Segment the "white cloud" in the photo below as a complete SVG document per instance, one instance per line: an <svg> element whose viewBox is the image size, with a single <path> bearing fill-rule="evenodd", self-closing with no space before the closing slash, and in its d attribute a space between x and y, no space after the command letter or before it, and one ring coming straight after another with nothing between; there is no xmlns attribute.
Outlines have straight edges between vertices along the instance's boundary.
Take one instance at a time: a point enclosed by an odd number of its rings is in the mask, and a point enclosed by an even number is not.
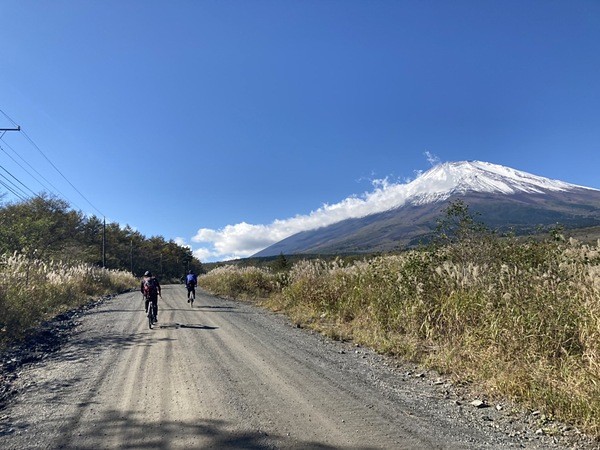
<svg viewBox="0 0 600 450"><path fill-rule="evenodd" d="M424 154L431 166L435 166L439 164L440 162L440 158L437 156L428 151L425 151Z"/></svg>
<svg viewBox="0 0 600 450"><path fill-rule="evenodd" d="M186 242L185 238L180 237L176 237L174 240L174 242L178 245L182 247L187 247L191 249L191 246Z"/></svg>
<svg viewBox="0 0 600 450"><path fill-rule="evenodd" d="M415 179L411 180L407 178L402 181L394 182L387 178L371 180L373 190L359 196L353 195L335 204L326 204L306 215L298 215L288 219L276 220L267 225L256 225L243 222L233 225L228 225L219 230L202 228L191 238L191 242L209 244L196 249L193 253L203 261L221 261L248 257L281 240L300 232L320 228L346 219L363 217L368 215L385 211L401 206L408 197L430 194L446 188L435 181L425 179L423 170L414 171ZM440 158L426 150L424 156L431 165L440 165Z"/></svg>
<svg viewBox="0 0 600 450"><path fill-rule="evenodd" d="M356 218L383 211L399 206L404 202L407 196L406 184L391 182L387 178L372 180L373 191L364 193L360 196L351 196L335 204L325 204L320 208L306 215L298 215L289 219L277 220L267 225L257 225L244 222L233 225L228 225L219 230L205 228L201 228L191 240L195 243L205 243L210 244L194 250L194 254L202 260L223 260L248 257L269 246L299 232L319 228L350 218Z"/></svg>
<svg viewBox="0 0 600 450"><path fill-rule="evenodd" d="M205 248L200 248L193 251L193 256L197 258L201 261L218 260L226 260L230 258L227 258L219 257L215 252L209 249Z"/></svg>

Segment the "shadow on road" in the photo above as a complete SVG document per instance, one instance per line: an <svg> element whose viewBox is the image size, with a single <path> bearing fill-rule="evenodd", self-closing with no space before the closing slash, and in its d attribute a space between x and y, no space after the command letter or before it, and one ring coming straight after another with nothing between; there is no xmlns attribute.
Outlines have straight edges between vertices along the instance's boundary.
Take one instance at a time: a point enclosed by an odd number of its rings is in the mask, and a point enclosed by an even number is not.
<svg viewBox="0 0 600 450"><path fill-rule="evenodd" d="M218 307L205 305L193 306L195 307L181 308L171 307L159 304L159 312L164 311L184 311L194 313L221 313L244 314L255 314L252 312L244 311L240 311L235 308L231 307Z"/></svg>
<svg viewBox="0 0 600 450"><path fill-rule="evenodd" d="M114 309L96 310L90 311L85 314L87 315L107 314L120 313L134 313L143 312L143 308L141 307L137 308L136 306L136 308L126 309Z"/></svg>
<svg viewBox="0 0 600 450"><path fill-rule="evenodd" d="M215 309L222 309L227 310L236 309L235 307L231 306L223 306L205 305L199 305L198 308Z"/></svg>
<svg viewBox="0 0 600 450"><path fill-rule="evenodd" d="M270 434L256 429L232 431L236 424L223 420L215 420L198 418L198 420L163 420L156 422L140 412L131 412L111 410L99 417L95 417L90 422L80 418L74 423L68 423L68 430L62 422L61 437L53 443L52 448L91 450L102 448L133 448L156 449L185 448L244 449L270 449L274 448L327 450L340 449L352 449L358 447L334 447L324 443L304 441L278 434ZM79 429L82 434L75 434L73 429Z"/></svg>
<svg viewBox="0 0 600 450"><path fill-rule="evenodd" d="M185 328L196 329L211 330L215 330L219 328L200 324L193 324L171 323L166 323L160 324L160 323L156 325L155 324L156 328L169 329L176 329Z"/></svg>
<svg viewBox="0 0 600 450"><path fill-rule="evenodd" d="M164 342L175 341L175 338L164 336L152 336L149 340L148 331L135 332L125 335L118 335L106 334L85 338L74 335L70 341L69 346L62 351L47 356L47 360L73 362L89 360L93 360L94 356L108 349L116 349L120 351L133 347L149 347Z"/></svg>

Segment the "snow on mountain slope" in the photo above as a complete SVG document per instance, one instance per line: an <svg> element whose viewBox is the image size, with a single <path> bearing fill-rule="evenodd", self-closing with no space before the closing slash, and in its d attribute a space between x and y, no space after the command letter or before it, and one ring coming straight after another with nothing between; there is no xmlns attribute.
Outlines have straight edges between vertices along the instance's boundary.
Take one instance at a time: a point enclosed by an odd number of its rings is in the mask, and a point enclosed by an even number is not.
<svg viewBox="0 0 600 450"><path fill-rule="evenodd" d="M541 177L500 165L476 161L463 161L439 164L410 182L399 184L384 182L376 189L363 197L351 197L335 205L326 205L306 218L302 218L302 229L283 237L280 241L258 252L255 256L272 256L280 254L298 254L303 253L322 254L386 251L413 244L428 234L435 226L435 219L442 211L442 203L456 195L475 208L493 229L507 228L528 232L538 227L558 223L574 228L600 225L600 190Z"/></svg>
<svg viewBox="0 0 600 450"><path fill-rule="evenodd" d="M310 215L303 223L303 230L319 228L350 218L360 218L398 208L407 205L421 205L443 201L456 194L465 194L469 192L490 193L505 195L520 193L537 194L555 192L566 192L584 189L589 191L598 192L598 190L575 185L534 175L507 167L486 162L472 161L462 161L439 164L408 183L384 183L377 189L361 197L350 197L336 204L324 206Z"/></svg>
<svg viewBox="0 0 600 450"><path fill-rule="evenodd" d="M406 201L412 204L421 204L444 200L453 194L464 193L471 191L478 192L507 194L524 193L541 193L549 191L566 191L576 189L592 189L534 175L507 167L490 163L477 161L447 162L436 166L405 186L406 192Z"/></svg>

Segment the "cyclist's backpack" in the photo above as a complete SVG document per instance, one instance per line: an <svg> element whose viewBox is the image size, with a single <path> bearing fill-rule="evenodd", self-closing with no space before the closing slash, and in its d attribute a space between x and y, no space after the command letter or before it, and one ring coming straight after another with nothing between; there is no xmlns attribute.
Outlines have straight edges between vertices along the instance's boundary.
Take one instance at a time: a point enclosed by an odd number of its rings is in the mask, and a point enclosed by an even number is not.
<svg viewBox="0 0 600 450"><path fill-rule="evenodd" d="M144 296L149 297L156 296L158 293L157 282L155 278L148 278L144 280L144 285L143 283L144 289Z"/></svg>
<svg viewBox="0 0 600 450"><path fill-rule="evenodd" d="M188 274L190 275L187 275L186 284L188 286L194 286L197 284L196 277L196 276L192 274Z"/></svg>

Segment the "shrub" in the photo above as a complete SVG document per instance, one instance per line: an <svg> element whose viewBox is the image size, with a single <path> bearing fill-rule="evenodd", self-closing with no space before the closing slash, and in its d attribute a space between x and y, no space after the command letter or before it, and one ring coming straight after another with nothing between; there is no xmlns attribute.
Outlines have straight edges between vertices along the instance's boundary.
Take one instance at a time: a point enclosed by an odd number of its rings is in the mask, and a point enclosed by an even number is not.
<svg viewBox="0 0 600 450"><path fill-rule="evenodd" d="M263 298L267 296L276 289L278 276L274 275L267 269L262 269L254 267L245 267L241 268L231 265L225 265L217 268L199 277L198 284L202 287L218 295L234 298L245 297L256 297Z"/></svg>

